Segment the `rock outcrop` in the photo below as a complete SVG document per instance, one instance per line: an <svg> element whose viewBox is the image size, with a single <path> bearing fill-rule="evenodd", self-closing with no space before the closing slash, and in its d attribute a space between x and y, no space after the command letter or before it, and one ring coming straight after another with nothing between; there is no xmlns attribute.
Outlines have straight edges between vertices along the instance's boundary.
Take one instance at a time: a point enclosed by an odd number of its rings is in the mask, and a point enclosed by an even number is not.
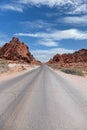
<svg viewBox="0 0 87 130"><path fill-rule="evenodd" d="M0 48L0 58L5 58L3 59L9 60L16 61L20 63L37 63L36 59L35 59L31 53L30 54L29 49L27 45L26 46L24 42L20 42L18 38L15 37L14 36L10 42L5 44L5 45Z"/></svg>
<svg viewBox="0 0 87 130"><path fill-rule="evenodd" d="M57 64L61 66L68 66L72 65L70 66L77 64L81 63L79 64L83 63L83 64L87 63L87 49L82 49L80 50L75 52L71 54L65 54L59 55L61 54L57 54L52 58L54 59L51 59L47 62L50 64Z"/></svg>

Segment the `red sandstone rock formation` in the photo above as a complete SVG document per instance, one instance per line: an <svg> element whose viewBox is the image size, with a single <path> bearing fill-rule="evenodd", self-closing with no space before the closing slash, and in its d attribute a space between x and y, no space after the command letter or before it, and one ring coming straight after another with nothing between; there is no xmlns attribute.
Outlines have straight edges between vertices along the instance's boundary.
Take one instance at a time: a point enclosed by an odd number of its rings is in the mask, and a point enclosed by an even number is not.
<svg viewBox="0 0 87 130"><path fill-rule="evenodd" d="M81 63L79 64L84 63L82 64L87 63L87 49L82 49L80 50L75 52L71 54L65 54L59 55L61 54L57 54L52 58L54 59L51 59L47 62L50 64L57 64L61 66L67 66L65 67L72 65L70 66L74 65L73 66L77 64L80 65L77 63Z"/></svg>
<svg viewBox="0 0 87 130"><path fill-rule="evenodd" d="M0 48L0 58L5 58L3 59L9 60L16 61L20 63L33 63L33 64L38 62L36 60L33 56L29 51L29 49L27 45L26 46L24 42L20 42L18 38L13 37L11 41L10 42L5 44L5 45Z"/></svg>

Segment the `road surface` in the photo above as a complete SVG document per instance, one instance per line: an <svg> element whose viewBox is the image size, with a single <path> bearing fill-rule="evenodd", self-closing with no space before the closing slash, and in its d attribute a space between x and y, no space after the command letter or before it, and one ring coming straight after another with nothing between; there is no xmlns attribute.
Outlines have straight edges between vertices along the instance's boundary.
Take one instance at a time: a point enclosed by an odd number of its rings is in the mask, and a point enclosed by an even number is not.
<svg viewBox="0 0 87 130"><path fill-rule="evenodd" d="M43 65L38 68L20 76L10 79L7 81L0 82L0 130L87 130L87 97L84 95L73 86L69 81L65 79L61 76L57 74L46 66L44 65Z"/></svg>

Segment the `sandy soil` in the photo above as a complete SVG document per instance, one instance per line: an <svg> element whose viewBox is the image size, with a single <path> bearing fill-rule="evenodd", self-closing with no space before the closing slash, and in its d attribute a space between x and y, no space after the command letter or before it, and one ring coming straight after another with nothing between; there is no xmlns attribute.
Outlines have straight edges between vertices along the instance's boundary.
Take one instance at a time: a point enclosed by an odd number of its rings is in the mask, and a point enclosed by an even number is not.
<svg viewBox="0 0 87 130"><path fill-rule="evenodd" d="M25 73L34 69L38 68L38 66L36 65L29 65L19 64L21 65L15 64L10 64L9 67L10 67L9 71L8 71L4 73L0 74L0 81L7 80L11 78L12 78Z"/></svg>
<svg viewBox="0 0 87 130"><path fill-rule="evenodd" d="M73 83L75 87L86 94L87 94L87 76L82 77L80 76L73 75L69 74L67 74L58 70L55 70L55 72L66 80L70 82L72 85Z"/></svg>

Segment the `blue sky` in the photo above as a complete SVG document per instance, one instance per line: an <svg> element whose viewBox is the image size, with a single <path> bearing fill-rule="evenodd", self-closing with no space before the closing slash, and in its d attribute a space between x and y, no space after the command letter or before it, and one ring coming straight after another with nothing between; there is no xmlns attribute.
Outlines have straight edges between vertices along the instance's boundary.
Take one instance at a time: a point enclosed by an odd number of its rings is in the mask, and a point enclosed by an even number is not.
<svg viewBox="0 0 87 130"><path fill-rule="evenodd" d="M71 53L82 48L86 48L87 50L87 0L37 0L0 0L0 46L1 46L5 43L10 41L13 36L17 37L22 41L23 41L28 45L30 50L35 57L39 60L43 61L47 61L51 58L57 53Z"/></svg>

